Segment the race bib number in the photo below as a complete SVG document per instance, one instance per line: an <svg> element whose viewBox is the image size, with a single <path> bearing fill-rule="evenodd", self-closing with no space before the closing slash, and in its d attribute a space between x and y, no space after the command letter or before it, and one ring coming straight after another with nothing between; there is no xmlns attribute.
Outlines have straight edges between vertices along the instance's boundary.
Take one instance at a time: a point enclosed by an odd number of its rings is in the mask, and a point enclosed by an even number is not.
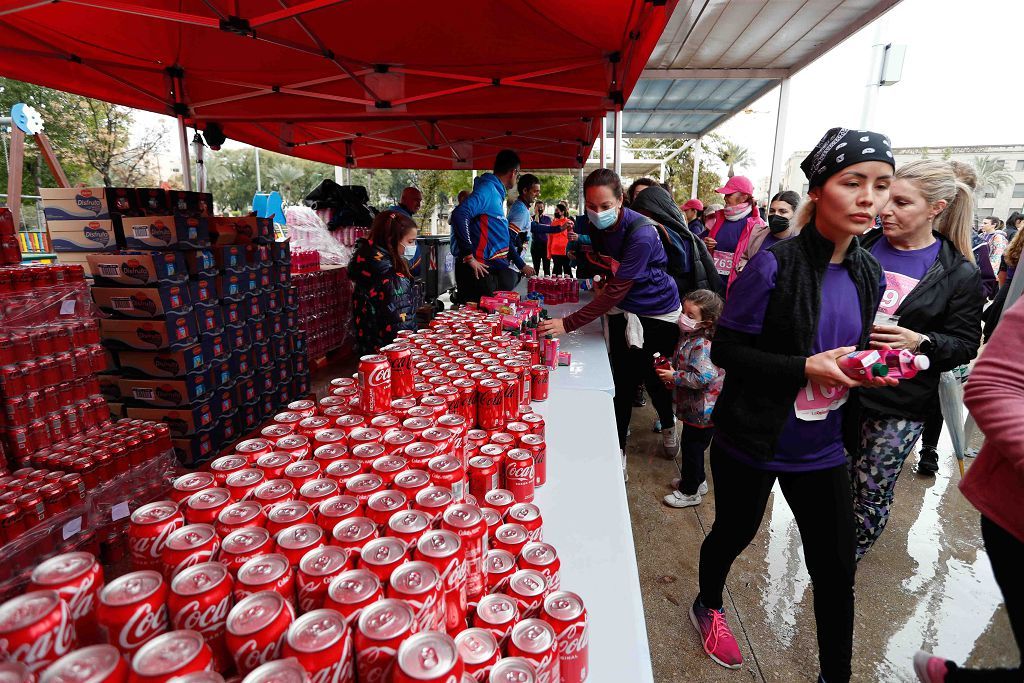
<svg viewBox="0 0 1024 683"><path fill-rule="evenodd" d="M894 314L906 298L917 285L919 280L897 273L885 271L886 287L875 317L875 324L895 325L899 318Z"/></svg>
<svg viewBox="0 0 1024 683"><path fill-rule="evenodd" d="M716 269L720 275L726 276L730 274L733 266L734 256L734 252L728 252L715 250L712 255Z"/></svg>
<svg viewBox="0 0 1024 683"><path fill-rule="evenodd" d="M808 421L818 421L826 419L830 411L838 409L848 400L848 387L827 388L809 381L798 394L794 405L796 417L801 420Z"/></svg>

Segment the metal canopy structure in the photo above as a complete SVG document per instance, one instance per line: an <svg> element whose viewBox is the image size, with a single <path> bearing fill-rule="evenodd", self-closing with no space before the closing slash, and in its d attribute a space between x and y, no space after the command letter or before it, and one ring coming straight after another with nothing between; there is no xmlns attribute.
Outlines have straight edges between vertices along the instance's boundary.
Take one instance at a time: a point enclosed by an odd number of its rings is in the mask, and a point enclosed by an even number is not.
<svg viewBox="0 0 1024 683"><path fill-rule="evenodd" d="M900 0L680 0L623 111L623 137L697 138L708 133L895 5Z"/></svg>

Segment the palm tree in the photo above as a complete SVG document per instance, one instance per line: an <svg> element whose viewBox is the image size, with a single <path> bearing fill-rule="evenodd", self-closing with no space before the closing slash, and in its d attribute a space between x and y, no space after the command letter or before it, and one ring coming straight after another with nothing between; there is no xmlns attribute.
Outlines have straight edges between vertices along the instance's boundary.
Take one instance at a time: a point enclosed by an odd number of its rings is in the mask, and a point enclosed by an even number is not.
<svg viewBox="0 0 1024 683"><path fill-rule="evenodd" d="M977 177L976 195L980 198L987 192L997 193L1004 187L1014 181L1013 175L1003 167L1002 161L990 156L980 157L973 157L973 163Z"/></svg>
<svg viewBox="0 0 1024 683"><path fill-rule="evenodd" d="M735 175L735 167L752 163L752 158L748 150L734 142L728 141L722 143L718 150L717 154L723 163L727 164L728 168L727 176L731 178Z"/></svg>
<svg viewBox="0 0 1024 683"><path fill-rule="evenodd" d="M279 190L284 198L289 201L296 201L292 194L293 186L304 177L305 173L303 169L295 165L286 163L282 163L269 169L266 173L271 186Z"/></svg>

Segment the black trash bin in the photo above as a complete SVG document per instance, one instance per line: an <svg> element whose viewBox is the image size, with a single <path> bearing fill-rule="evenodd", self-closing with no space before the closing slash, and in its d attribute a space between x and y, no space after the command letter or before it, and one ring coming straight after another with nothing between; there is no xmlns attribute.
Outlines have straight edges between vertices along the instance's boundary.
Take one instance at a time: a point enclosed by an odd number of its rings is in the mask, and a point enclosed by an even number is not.
<svg viewBox="0 0 1024 683"><path fill-rule="evenodd" d="M418 260L420 265L413 274L423 280L425 287L425 295L426 301L431 302L455 286L454 275L454 258L450 250L450 242L451 238L448 234L439 236L422 236L417 238L418 249L414 262Z"/></svg>

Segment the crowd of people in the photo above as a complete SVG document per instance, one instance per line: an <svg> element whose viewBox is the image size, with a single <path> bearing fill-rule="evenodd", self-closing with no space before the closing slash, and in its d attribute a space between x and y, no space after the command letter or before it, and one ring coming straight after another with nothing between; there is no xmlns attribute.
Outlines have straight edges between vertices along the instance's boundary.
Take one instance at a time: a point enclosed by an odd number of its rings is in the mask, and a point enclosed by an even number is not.
<svg viewBox="0 0 1024 683"><path fill-rule="evenodd" d="M565 335L604 315L615 391L614 408L624 476L632 410L645 393L653 403L665 457L680 457L680 474L663 503L676 509L700 505L710 489L704 463L709 448L715 520L700 549L698 591L689 613L708 656L726 668L742 667L742 655L726 618L722 595L732 564L756 536L773 487L777 481L795 517L813 587L821 682L848 681L852 673L855 569L881 536L892 511L897 479L920 442L916 472L927 477L938 471L937 445L943 422L938 395L941 372L967 379L966 402L988 441L961 485L965 495L982 513L981 532L1008 610L1019 650L1024 643L1024 592L1017 577L1024 555L1024 509L1015 500L1024 490L1024 384L1018 347L1024 328L1024 303L1002 311L1024 244L1024 215L1014 213L1005 224L989 216L974 230L974 171L964 163L925 159L896 167L888 137L876 132L835 128L826 133L801 165L810 186L805 199L793 191L777 192L762 211L749 178L734 175L718 192L725 202L706 206L696 198L677 204L665 186L644 177L626 189L611 169L594 170L584 182L584 209L574 218L560 201L549 218L536 175L522 174L516 152L503 150L453 211L450 219L458 302L472 302L540 273L600 277L593 299L568 316L542 322L541 334ZM376 217L370 240L359 248L350 270L356 283L357 327L368 330L366 349L388 343L410 319L409 259L415 258L415 215L423 196L410 187L398 205ZM840 362L854 351L908 351L928 358L928 366L912 377L850 376ZM1023 669L973 671L921 652L912 663L921 681L1023 680ZM971 370L982 343L983 325L988 349ZM518 196L506 212L506 194L514 188ZM671 360L670 368L656 365L656 355Z"/></svg>

